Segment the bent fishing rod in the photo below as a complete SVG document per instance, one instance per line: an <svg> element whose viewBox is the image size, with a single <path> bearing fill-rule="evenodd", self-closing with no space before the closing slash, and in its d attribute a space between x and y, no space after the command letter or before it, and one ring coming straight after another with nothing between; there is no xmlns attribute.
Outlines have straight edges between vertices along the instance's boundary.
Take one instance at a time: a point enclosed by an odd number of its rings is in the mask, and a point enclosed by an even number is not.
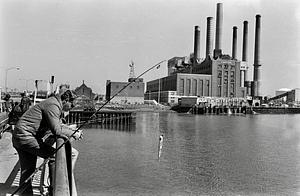
<svg viewBox="0 0 300 196"><path fill-rule="evenodd" d="M34 172L10 195L13 196L21 190L25 186L28 181L32 179L36 173L42 169L49 161L51 156L56 154L65 144L69 142L80 129L96 116L97 113L105 106L115 97L130 85L135 82L145 74L151 70L155 68L157 68L158 69L162 63L166 61L167 60L163 60L149 68L138 76L139 77L133 78L135 79L130 82L129 82L122 88L109 99L100 107L86 120L78 126L74 132L66 139L64 141L60 146L58 146L50 157L46 158L42 164L36 168Z"/></svg>

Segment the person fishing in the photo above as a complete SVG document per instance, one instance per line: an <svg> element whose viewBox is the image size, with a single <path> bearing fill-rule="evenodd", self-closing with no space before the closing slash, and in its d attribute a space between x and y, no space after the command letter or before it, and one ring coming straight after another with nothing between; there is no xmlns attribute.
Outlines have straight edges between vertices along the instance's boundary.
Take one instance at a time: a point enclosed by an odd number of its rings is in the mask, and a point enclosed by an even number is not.
<svg viewBox="0 0 300 196"><path fill-rule="evenodd" d="M12 131L14 128L14 127L16 124L18 120L22 115L23 113L21 108L19 102L14 102L12 109L8 116L9 117L8 122L9 126L10 125Z"/></svg>
<svg viewBox="0 0 300 196"><path fill-rule="evenodd" d="M4 104L4 111L8 114L8 118L11 113L13 109L14 105L14 103L12 99L11 98L10 94L5 94L4 98L2 99L5 101ZM8 121L8 122L5 126L0 132L0 140L2 137L3 133L11 129L10 117Z"/></svg>
<svg viewBox="0 0 300 196"><path fill-rule="evenodd" d="M20 106L23 113L24 113L28 110L31 105L31 101L29 97L28 98L28 94L25 90L22 94L21 92L21 97L22 97L21 99Z"/></svg>
<svg viewBox="0 0 300 196"><path fill-rule="evenodd" d="M76 140L82 139L82 131L77 130L74 134L74 130L62 125L60 117L61 117L63 108L70 109L74 98L74 96L71 91L65 88L59 90L59 94L51 97L29 108L19 119L12 133L12 140L14 148L16 149L18 153L21 170L20 186L22 185L24 188L21 195L33 195L33 191L31 183L32 179L25 183L26 180L35 170L37 160L37 156L47 159L55 154L55 150L52 146L55 141L55 139L50 140L44 137L50 133L57 137L61 137L67 139L72 136Z"/></svg>

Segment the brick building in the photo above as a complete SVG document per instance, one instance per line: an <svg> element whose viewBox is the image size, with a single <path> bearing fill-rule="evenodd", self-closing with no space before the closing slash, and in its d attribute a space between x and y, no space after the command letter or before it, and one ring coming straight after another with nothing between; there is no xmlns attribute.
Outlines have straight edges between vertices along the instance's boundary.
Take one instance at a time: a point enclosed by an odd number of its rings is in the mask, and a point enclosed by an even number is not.
<svg viewBox="0 0 300 196"><path fill-rule="evenodd" d="M144 103L144 95L145 85L142 78L139 79L135 81L132 81L136 79L135 78L131 78L126 82L113 82L109 80L107 80L106 85L106 98L107 100L111 99L114 95L116 95L112 100L111 102L120 103L125 104L123 103L134 104L140 104ZM132 83L119 93L118 92L124 87L130 83L131 81Z"/></svg>
<svg viewBox="0 0 300 196"><path fill-rule="evenodd" d="M95 95L92 91L92 89L86 86L87 85L83 82L85 81L83 81L82 85L78 87L74 90L77 96L81 96L83 95L88 98L90 99L94 99Z"/></svg>

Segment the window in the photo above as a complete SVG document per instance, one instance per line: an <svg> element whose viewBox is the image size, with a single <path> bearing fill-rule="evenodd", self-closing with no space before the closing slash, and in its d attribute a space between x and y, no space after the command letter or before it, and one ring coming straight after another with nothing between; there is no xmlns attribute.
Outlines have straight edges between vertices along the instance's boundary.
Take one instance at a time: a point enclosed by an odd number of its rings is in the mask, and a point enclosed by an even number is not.
<svg viewBox="0 0 300 196"><path fill-rule="evenodd" d="M222 78L222 71L219 70L218 73L218 78Z"/></svg>
<svg viewBox="0 0 300 196"><path fill-rule="evenodd" d="M235 73L236 72L232 71L230 73L230 79L231 77L230 82L233 82L234 84L235 80Z"/></svg>
<svg viewBox="0 0 300 196"><path fill-rule="evenodd" d="M187 92L189 96L191 93L191 79L188 79L187 82L187 88L188 92Z"/></svg>
<svg viewBox="0 0 300 196"><path fill-rule="evenodd" d="M195 79L193 79L192 87L193 89L192 95L196 96L197 94L197 87L198 89L197 84L197 80Z"/></svg>
<svg viewBox="0 0 300 196"><path fill-rule="evenodd" d="M210 96L209 92L210 94L209 90L210 86L210 81L208 80L206 80L206 86L207 90L206 88L207 92L206 90L206 96Z"/></svg>
<svg viewBox="0 0 300 196"><path fill-rule="evenodd" d="M200 80L199 83L199 95L202 96L203 96L203 80Z"/></svg>
<svg viewBox="0 0 300 196"><path fill-rule="evenodd" d="M179 89L179 93L181 96L184 95L184 79L180 79Z"/></svg>
<svg viewBox="0 0 300 196"><path fill-rule="evenodd" d="M231 83L230 86L230 92L233 96L235 92L234 86L235 87L234 83Z"/></svg>
<svg viewBox="0 0 300 196"><path fill-rule="evenodd" d="M218 86L218 97L221 97L222 93L221 95L222 92L221 89L222 91L221 86Z"/></svg>

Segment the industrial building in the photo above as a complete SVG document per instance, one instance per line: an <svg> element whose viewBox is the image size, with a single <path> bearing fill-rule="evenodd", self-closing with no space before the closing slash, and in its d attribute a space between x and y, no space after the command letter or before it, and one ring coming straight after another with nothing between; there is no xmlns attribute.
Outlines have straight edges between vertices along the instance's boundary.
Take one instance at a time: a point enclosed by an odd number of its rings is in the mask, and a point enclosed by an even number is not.
<svg viewBox="0 0 300 196"><path fill-rule="evenodd" d="M127 104L142 104L144 103L144 99L145 85L143 81L143 78L136 78L134 72L134 64L133 62L129 65L130 69L130 72L128 82L115 82L108 80L107 79L106 86L106 100L111 100L112 103ZM124 90L120 90L125 87L126 85L127 86Z"/></svg>
<svg viewBox="0 0 300 196"><path fill-rule="evenodd" d="M276 95L273 97L268 99L268 102L271 103L273 102L281 104L287 104L292 107L295 106L299 107L300 105L300 90L299 88L291 89L284 88L276 91Z"/></svg>
<svg viewBox="0 0 300 196"><path fill-rule="evenodd" d="M168 60L168 76L147 82L146 87L145 99L154 99L159 102L173 104L177 103L180 98L194 96L210 99L219 100L236 99L243 100L262 97L260 92L261 84L260 42L261 20L261 15L256 15L255 37L253 82L248 80L248 22L244 20L243 25L242 60L237 60L237 27L233 26L232 49L232 55L223 54L222 49L222 34L223 12L223 4L218 2L217 7L216 18L215 47L213 51L213 17L207 17L206 42L206 54L205 58L200 58L200 30L199 26L195 26L194 35L194 49L193 54L188 57L174 57Z"/></svg>

